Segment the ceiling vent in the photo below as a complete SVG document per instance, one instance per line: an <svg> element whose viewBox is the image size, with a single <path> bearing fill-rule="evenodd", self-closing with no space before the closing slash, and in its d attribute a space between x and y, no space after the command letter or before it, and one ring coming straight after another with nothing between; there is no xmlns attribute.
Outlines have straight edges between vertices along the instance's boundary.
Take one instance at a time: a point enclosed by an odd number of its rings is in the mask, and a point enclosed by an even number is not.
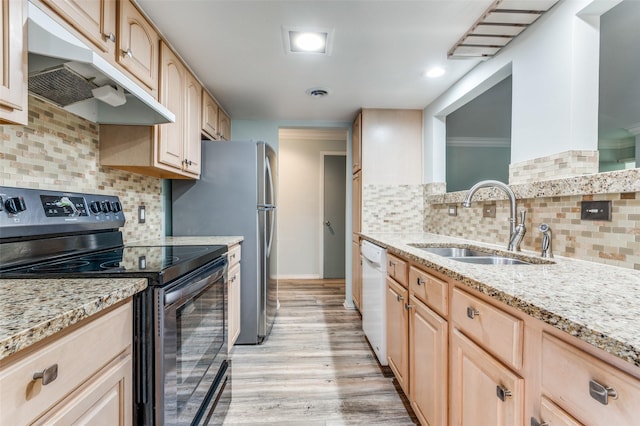
<svg viewBox="0 0 640 426"><path fill-rule="evenodd" d="M449 59L457 59L476 58L487 59L495 55L541 16L555 5L560 0L496 0L490 6L462 37L456 42L447 55Z"/></svg>

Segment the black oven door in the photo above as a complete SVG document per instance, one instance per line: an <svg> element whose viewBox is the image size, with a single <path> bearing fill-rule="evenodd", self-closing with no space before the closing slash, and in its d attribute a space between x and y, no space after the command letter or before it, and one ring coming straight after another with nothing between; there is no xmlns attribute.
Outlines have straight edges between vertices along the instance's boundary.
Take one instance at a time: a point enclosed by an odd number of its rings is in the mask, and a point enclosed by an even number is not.
<svg viewBox="0 0 640 426"><path fill-rule="evenodd" d="M225 386L227 362L226 286L227 272L227 262L225 257L217 260L195 273L157 290L156 307L161 315L157 325L161 325L156 334L156 339L162 335L160 344L155 346L156 372L155 398L156 424L173 425L187 425L198 424L203 417L208 417L220 390Z"/></svg>

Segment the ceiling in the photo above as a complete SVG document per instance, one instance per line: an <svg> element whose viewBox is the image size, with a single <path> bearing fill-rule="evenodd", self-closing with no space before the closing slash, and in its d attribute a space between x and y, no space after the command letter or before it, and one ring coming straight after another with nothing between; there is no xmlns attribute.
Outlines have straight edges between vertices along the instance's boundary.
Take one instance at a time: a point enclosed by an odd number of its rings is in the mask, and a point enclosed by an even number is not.
<svg viewBox="0 0 640 426"><path fill-rule="evenodd" d="M478 63L477 59L447 60L447 52L492 2L488 0L345 0L341 1L323 0L253 1L243 0L136 0L139 5L233 119L276 120L352 121L360 107L377 108L424 108ZM286 53L282 27L331 30L333 35L331 55ZM436 65L446 69L446 75L435 79L424 77L424 71ZM322 98L312 98L305 93L308 88L327 88L329 95Z"/></svg>

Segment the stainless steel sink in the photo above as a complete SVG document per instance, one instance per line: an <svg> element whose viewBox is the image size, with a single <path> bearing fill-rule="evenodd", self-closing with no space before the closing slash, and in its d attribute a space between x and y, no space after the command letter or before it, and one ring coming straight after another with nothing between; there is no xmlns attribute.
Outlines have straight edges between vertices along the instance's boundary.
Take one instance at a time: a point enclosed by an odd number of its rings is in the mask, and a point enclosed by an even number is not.
<svg viewBox="0 0 640 426"><path fill-rule="evenodd" d="M461 262L488 265L528 265L532 263L523 260L502 256L494 253L490 251L486 251L475 249L456 247L421 247L417 245L412 245L415 247L427 252Z"/></svg>
<svg viewBox="0 0 640 426"><path fill-rule="evenodd" d="M530 265L531 263L518 259L499 256L473 256L469 257L448 257L452 260L461 262L478 264L495 265Z"/></svg>

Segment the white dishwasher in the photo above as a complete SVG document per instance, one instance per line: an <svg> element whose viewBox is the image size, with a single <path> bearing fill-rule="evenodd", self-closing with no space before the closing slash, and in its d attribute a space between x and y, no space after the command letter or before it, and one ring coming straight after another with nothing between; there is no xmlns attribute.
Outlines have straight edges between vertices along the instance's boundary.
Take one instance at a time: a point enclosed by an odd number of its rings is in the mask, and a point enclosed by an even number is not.
<svg viewBox="0 0 640 426"><path fill-rule="evenodd" d="M361 246L362 270L362 295L361 308L363 329L381 365L385 366L388 365L386 349L386 249L375 245L363 239Z"/></svg>

